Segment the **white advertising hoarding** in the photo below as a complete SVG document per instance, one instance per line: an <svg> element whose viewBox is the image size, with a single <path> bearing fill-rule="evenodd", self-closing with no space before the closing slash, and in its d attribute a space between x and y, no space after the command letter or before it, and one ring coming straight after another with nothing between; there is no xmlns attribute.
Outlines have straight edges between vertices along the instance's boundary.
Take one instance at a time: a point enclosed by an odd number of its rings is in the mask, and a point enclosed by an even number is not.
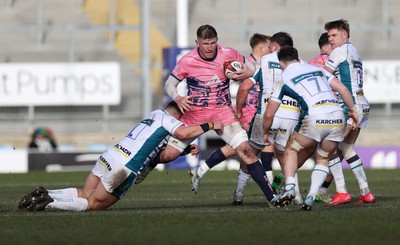
<svg viewBox="0 0 400 245"><path fill-rule="evenodd" d="M120 66L115 62L101 62L99 63L26 63L0 64L0 106L48 106L71 105L116 105L120 103L121 97Z"/></svg>
<svg viewBox="0 0 400 245"><path fill-rule="evenodd" d="M400 103L400 60L369 60L367 61L363 61L364 89L365 94L370 103Z"/></svg>

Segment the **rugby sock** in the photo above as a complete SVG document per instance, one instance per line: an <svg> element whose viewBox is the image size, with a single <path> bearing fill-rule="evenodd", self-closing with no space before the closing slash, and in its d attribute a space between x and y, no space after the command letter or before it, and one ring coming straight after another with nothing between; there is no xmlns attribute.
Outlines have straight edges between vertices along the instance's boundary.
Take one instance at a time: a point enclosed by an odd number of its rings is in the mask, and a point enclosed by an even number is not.
<svg viewBox="0 0 400 245"><path fill-rule="evenodd" d="M78 192L76 188L65 188L67 189L63 189L49 190L48 191L49 196L54 199L67 198L73 198L78 197Z"/></svg>
<svg viewBox="0 0 400 245"><path fill-rule="evenodd" d="M209 167L206 163L202 163L198 169L197 170L197 175L201 178L205 175L210 168Z"/></svg>
<svg viewBox="0 0 400 245"><path fill-rule="evenodd" d="M335 180L336 187L336 191L342 193L347 193L347 189L345 183L341 162L340 158L335 154L331 159L329 162L329 169L331 172Z"/></svg>
<svg viewBox="0 0 400 245"><path fill-rule="evenodd" d="M347 160L347 161L358 182L360 189L362 195L366 195L369 191L367 179L363 166L363 165L358 155L356 155Z"/></svg>
<svg viewBox="0 0 400 245"><path fill-rule="evenodd" d="M274 194L269 182L265 174L264 168L260 162L261 161L257 161L253 163L246 166L250 174L253 179L259 186L263 192L269 202L273 199Z"/></svg>
<svg viewBox="0 0 400 245"><path fill-rule="evenodd" d="M54 199L54 202L49 203L46 207L46 209L55 209L71 211L86 211L88 207L88 203L87 199L83 198L63 198L61 199Z"/></svg>
<svg viewBox="0 0 400 245"><path fill-rule="evenodd" d="M285 182L284 190L287 191L291 189L291 188L296 186L296 178L291 176L287 176L289 177L286 177Z"/></svg>
<svg viewBox="0 0 400 245"><path fill-rule="evenodd" d="M270 183L274 182L273 181L272 163L274 154L272 153L274 152L261 152L260 155L260 159L261 161L267 176Z"/></svg>
<svg viewBox="0 0 400 245"><path fill-rule="evenodd" d="M296 172L295 177L295 188L296 196L301 196L300 190L299 188L298 175Z"/></svg>
<svg viewBox="0 0 400 245"><path fill-rule="evenodd" d="M251 176L249 176L251 175L246 173L241 169L239 169L238 174L237 184L236 193L243 193L248 182Z"/></svg>
<svg viewBox="0 0 400 245"><path fill-rule="evenodd" d="M318 192L324 181L329 172L329 168L320 164L316 164L314 168L311 175L311 184L309 192L307 196L312 196L314 201L316 194L317 196Z"/></svg>
<svg viewBox="0 0 400 245"><path fill-rule="evenodd" d="M220 148L212 152L209 157L205 161L207 165L209 168L210 169L223 161L227 159L225 155L223 153Z"/></svg>

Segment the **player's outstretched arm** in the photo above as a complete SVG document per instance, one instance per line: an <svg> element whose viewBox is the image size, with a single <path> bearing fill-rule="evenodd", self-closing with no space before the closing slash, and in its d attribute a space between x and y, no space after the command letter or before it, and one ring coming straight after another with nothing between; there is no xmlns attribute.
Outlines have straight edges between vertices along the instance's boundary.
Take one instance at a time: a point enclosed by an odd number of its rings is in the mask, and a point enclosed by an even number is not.
<svg viewBox="0 0 400 245"><path fill-rule="evenodd" d="M224 126L222 122L215 121L217 122L211 122L202 124L198 126L187 126L183 125L176 129L174 133L174 136L179 139L185 140L188 139L192 139L196 138L206 132L210 130L214 130L216 133L220 133L223 129Z"/></svg>

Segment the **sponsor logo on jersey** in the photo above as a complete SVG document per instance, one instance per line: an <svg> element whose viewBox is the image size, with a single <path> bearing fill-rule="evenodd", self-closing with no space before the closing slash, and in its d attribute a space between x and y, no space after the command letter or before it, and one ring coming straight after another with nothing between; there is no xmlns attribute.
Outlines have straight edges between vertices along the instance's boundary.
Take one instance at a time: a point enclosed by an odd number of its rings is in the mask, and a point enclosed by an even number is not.
<svg viewBox="0 0 400 245"><path fill-rule="evenodd" d="M131 154L131 152L121 145L119 144L117 144L113 147L116 148L117 151L125 155L125 157L129 157Z"/></svg>
<svg viewBox="0 0 400 245"><path fill-rule="evenodd" d="M293 100L282 100L281 104L283 105L297 107L297 108L300 107L298 102Z"/></svg>
<svg viewBox="0 0 400 245"><path fill-rule="evenodd" d="M269 133L274 135L279 134L285 134L287 133L287 129L281 128L271 128L269 132Z"/></svg>
<svg viewBox="0 0 400 245"><path fill-rule="evenodd" d="M110 171L112 170L112 169L110 165L106 159L102 156L101 155L99 159L100 161L100 162L104 164L109 172Z"/></svg>
<svg viewBox="0 0 400 245"><path fill-rule="evenodd" d="M314 106L312 107L315 107L329 105L335 104L337 105L340 103L335 99L325 99L327 100L323 100L316 102Z"/></svg>
<svg viewBox="0 0 400 245"><path fill-rule="evenodd" d="M353 64L355 68L357 68L362 69L362 63L358 61L353 61Z"/></svg>
<svg viewBox="0 0 400 245"><path fill-rule="evenodd" d="M140 122L149 126L155 121L152 119L145 119Z"/></svg>
<svg viewBox="0 0 400 245"><path fill-rule="evenodd" d="M324 76L322 71L314 71L316 72L312 72L300 75L291 79L291 81L295 84L296 84L301 81L305 79L307 79L311 77L317 76L318 77L322 77Z"/></svg>
<svg viewBox="0 0 400 245"><path fill-rule="evenodd" d="M279 63L270 61L268 63L268 69L282 69Z"/></svg>

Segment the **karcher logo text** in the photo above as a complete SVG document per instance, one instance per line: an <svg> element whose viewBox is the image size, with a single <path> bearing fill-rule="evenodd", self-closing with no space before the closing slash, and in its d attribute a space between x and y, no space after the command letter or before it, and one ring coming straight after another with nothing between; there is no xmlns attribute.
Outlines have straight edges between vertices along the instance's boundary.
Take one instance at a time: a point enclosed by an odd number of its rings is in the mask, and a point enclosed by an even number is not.
<svg viewBox="0 0 400 245"><path fill-rule="evenodd" d="M108 171L111 171L112 169L110 165L106 159L102 156L100 156L100 161L103 162L106 167Z"/></svg>
<svg viewBox="0 0 400 245"><path fill-rule="evenodd" d="M131 154L131 152L124 147L118 144L117 143L114 147L116 148L128 156L132 155Z"/></svg>
<svg viewBox="0 0 400 245"><path fill-rule="evenodd" d="M322 120L316 120L316 124L342 124L343 122L343 120L342 119L330 120L324 120L320 119Z"/></svg>
<svg viewBox="0 0 400 245"><path fill-rule="evenodd" d="M338 104L338 101L334 99L329 99L325 100L322 100L316 103L315 105L331 104Z"/></svg>
<svg viewBox="0 0 400 245"><path fill-rule="evenodd" d="M282 100L282 104L285 105L296 107L299 107L299 103L297 101L291 100Z"/></svg>

